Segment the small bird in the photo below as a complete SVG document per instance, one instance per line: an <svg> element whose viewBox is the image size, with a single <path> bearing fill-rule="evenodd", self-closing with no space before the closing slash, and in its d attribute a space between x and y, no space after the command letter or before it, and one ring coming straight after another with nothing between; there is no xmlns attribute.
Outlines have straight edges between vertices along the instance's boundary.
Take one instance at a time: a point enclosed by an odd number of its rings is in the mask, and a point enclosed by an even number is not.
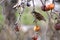
<svg viewBox="0 0 60 40"><path fill-rule="evenodd" d="M32 11L33 14L34 12L34 16L37 20L41 21L39 20L43 20L46 21L44 17L39 13L35 11Z"/></svg>

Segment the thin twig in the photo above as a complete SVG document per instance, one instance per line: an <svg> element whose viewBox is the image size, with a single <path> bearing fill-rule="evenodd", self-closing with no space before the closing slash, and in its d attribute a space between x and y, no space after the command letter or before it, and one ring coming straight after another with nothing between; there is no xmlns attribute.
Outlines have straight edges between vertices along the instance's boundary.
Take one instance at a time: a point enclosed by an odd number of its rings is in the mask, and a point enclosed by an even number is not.
<svg viewBox="0 0 60 40"><path fill-rule="evenodd" d="M35 7L34 0L32 0L33 6L33 11L35 11Z"/></svg>
<svg viewBox="0 0 60 40"><path fill-rule="evenodd" d="M45 5L47 0L45 0L44 3Z"/></svg>
<svg viewBox="0 0 60 40"><path fill-rule="evenodd" d="M21 8L19 12L19 14L18 18L16 22L17 24L19 21L20 28L21 26L21 17L24 11L25 7L24 8L25 4L22 4L18 9L18 11L20 7ZM18 39L19 40L20 40L19 35L20 37L20 32L16 33L17 36L16 40ZM21 4L22 2L24 0L21 0ZM23 5L23 6L22 7L22 5Z"/></svg>
<svg viewBox="0 0 60 40"><path fill-rule="evenodd" d="M52 22L50 23L51 29L54 33L55 29L54 31L53 27L54 26ZM52 10L50 12L50 19L52 19L53 19ZM53 20L49 20L51 21Z"/></svg>
<svg viewBox="0 0 60 40"><path fill-rule="evenodd" d="M51 2L55 4L55 0L54 0Z"/></svg>
<svg viewBox="0 0 60 40"><path fill-rule="evenodd" d="M36 26L37 24L37 18L36 20L34 13L33 15L34 19L33 23L34 22ZM34 0L32 0L33 6L33 11L35 11L35 7Z"/></svg>
<svg viewBox="0 0 60 40"><path fill-rule="evenodd" d="M40 0L43 6L44 5L45 5L42 0Z"/></svg>

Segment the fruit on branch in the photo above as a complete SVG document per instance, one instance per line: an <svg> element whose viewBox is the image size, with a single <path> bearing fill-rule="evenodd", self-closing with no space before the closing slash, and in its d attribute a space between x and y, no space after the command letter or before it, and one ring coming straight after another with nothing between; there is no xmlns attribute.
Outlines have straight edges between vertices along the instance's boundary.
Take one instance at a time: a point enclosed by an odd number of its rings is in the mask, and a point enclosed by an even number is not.
<svg viewBox="0 0 60 40"><path fill-rule="evenodd" d="M15 31L19 31L19 29L17 25L15 28Z"/></svg>
<svg viewBox="0 0 60 40"><path fill-rule="evenodd" d="M44 5L42 6L41 7L42 11L48 11L51 10L47 7L49 6Z"/></svg>
<svg viewBox="0 0 60 40"><path fill-rule="evenodd" d="M31 6L29 2L27 2L27 7L30 7Z"/></svg>
<svg viewBox="0 0 60 40"><path fill-rule="evenodd" d="M50 10L54 9L54 4L53 3L49 5L48 5Z"/></svg>
<svg viewBox="0 0 60 40"><path fill-rule="evenodd" d="M50 5L45 5L41 6L41 9L44 11L48 11L54 9L54 4L48 4Z"/></svg>
<svg viewBox="0 0 60 40"><path fill-rule="evenodd" d="M46 21L44 17L39 13L35 11L31 12L33 13L35 18L40 21L41 20L42 20Z"/></svg>
<svg viewBox="0 0 60 40"><path fill-rule="evenodd" d="M41 28L39 28L41 27L36 25L34 28L34 31L38 32L38 30L39 32Z"/></svg>
<svg viewBox="0 0 60 40"><path fill-rule="evenodd" d="M37 40L38 39L37 36L33 36L32 39L33 40Z"/></svg>
<svg viewBox="0 0 60 40"><path fill-rule="evenodd" d="M17 25L15 28L15 31L19 31L19 29Z"/></svg>
<svg viewBox="0 0 60 40"><path fill-rule="evenodd" d="M47 6L44 5L42 6L41 7L42 11L46 11L45 8Z"/></svg>
<svg viewBox="0 0 60 40"><path fill-rule="evenodd" d="M15 25L15 31L19 31L19 29L18 25Z"/></svg>
<svg viewBox="0 0 60 40"><path fill-rule="evenodd" d="M60 30L60 23L56 23L55 25L55 29L58 30Z"/></svg>

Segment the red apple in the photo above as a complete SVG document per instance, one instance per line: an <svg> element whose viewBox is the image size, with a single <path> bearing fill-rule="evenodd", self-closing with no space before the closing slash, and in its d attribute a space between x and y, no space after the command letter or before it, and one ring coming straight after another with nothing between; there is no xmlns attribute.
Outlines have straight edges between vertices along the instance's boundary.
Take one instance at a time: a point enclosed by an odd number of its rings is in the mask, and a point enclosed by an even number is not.
<svg viewBox="0 0 60 40"><path fill-rule="evenodd" d="M35 36L31 39L33 40L37 40L37 36Z"/></svg>
<svg viewBox="0 0 60 40"><path fill-rule="evenodd" d="M60 23L56 23L55 25L55 29L58 30L60 30Z"/></svg>
<svg viewBox="0 0 60 40"><path fill-rule="evenodd" d="M19 29L18 25L15 25L15 31L19 31Z"/></svg>

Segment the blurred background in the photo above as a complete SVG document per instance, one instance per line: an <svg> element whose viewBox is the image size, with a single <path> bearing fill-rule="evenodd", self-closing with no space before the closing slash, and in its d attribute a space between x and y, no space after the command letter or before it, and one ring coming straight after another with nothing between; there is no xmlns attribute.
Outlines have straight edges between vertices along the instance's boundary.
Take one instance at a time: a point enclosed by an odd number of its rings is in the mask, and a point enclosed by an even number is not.
<svg viewBox="0 0 60 40"><path fill-rule="evenodd" d="M21 18L21 26L22 26L22 31L20 31L20 38L21 40L33 40L31 39L32 35L34 35L35 32L33 31L33 28L35 25L33 22L34 21L34 17L32 16L31 12L33 8L32 8L32 1L30 2L31 5L30 7L25 7L25 9L23 14ZM7 40L5 39L6 35L3 35L3 32L4 34L6 33L6 31L3 31L3 30L6 30L3 27L6 24L4 24L4 17L2 13L2 6L0 5L0 40ZM38 21L38 23L37 23L41 27L42 30L41 30L41 34L42 36L37 39L40 40L40 38L42 38L42 40L46 40L46 32L48 27L47 27L47 22L44 22L44 21ZM48 20L48 17L46 13L47 13L41 10L41 6L42 4L41 3L40 0L35 0L35 7L36 9L35 9L36 11L39 12L40 14L43 15L45 19ZM15 33L13 31L11 31L11 34L13 35L13 38L15 38L15 40L16 40L16 36ZM18 11L15 14L17 18L19 16ZM47 1L46 5L48 3L48 4L51 3L51 0ZM8 34L8 36L12 37L12 36L11 36ZM59 8L57 9L58 10ZM4 29L2 30L2 29ZM10 40L12 40L10 39ZM8 37L7 37L8 38ZM9 39L8 40L9 40Z"/></svg>
<svg viewBox="0 0 60 40"><path fill-rule="evenodd" d="M34 35L34 32L32 31L34 26L35 26L34 22L33 24L34 18L31 13L32 9L32 2L30 2L31 6L30 7L26 7L22 16L21 19L22 30L24 33L21 32L21 37L22 39L20 40L23 40L22 36L23 37L25 33L28 34L24 36L26 36L24 39L25 40L31 40L31 37L30 36ZM2 28L4 25L4 17L2 13L2 6L0 4L0 40L6 40L3 34L5 32L1 30L4 28ZM40 7L41 9L40 5L41 7L41 2L39 0L35 0L35 5L36 11L43 15L46 20L47 18L47 14L45 12L41 11ZM38 21L38 25L41 26L44 24L42 22L44 21ZM15 15L16 15L17 18L19 16L18 11L17 11ZM44 27L43 29L45 30ZM2 37L3 37L3 38L2 39ZM16 39L15 38L15 40L16 40ZM40 39L39 38L39 40L40 40Z"/></svg>

